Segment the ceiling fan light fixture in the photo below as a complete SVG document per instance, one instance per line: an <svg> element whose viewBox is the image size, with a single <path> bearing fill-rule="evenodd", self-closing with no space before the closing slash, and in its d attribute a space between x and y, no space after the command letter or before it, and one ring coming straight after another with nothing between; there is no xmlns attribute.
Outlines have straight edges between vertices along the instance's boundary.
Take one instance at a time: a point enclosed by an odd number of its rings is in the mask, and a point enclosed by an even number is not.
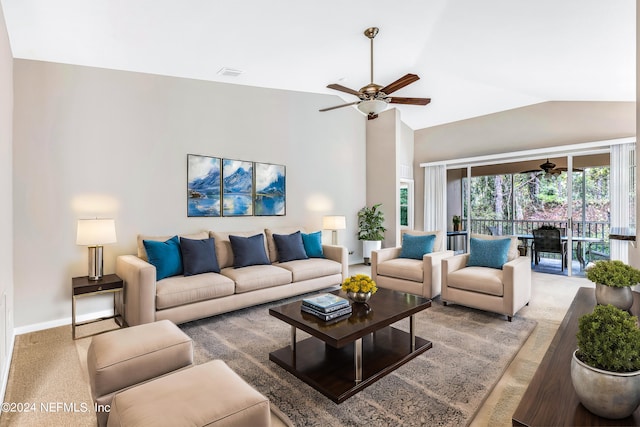
<svg viewBox="0 0 640 427"><path fill-rule="evenodd" d="M371 100L365 100L358 103L357 108L362 112L367 115L375 115L380 113L385 110L387 106L387 102L377 99Z"/></svg>

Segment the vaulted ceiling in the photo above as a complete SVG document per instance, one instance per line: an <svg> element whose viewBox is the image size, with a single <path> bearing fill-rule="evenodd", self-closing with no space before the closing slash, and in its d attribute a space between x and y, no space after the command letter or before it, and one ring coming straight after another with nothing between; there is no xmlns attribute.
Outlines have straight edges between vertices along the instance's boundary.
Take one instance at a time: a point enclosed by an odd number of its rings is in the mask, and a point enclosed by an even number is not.
<svg viewBox="0 0 640 427"><path fill-rule="evenodd" d="M365 28L376 25L381 30L375 40L375 82L384 86L409 72L418 74L421 79L394 94L398 96L433 98L429 106L398 106L402 120L415 130L547 101L635 101L635 0L400 0L326 0L319 2L292 0L247 0L229 1L191 0L1 0L14 57L248 85L334 95L318 108L354 101L356 97L326 89L327 84L337 83L357 90L369 83L369 40L362 34ZM239 77L217 74L224 67L243 71ZM345 114L340 109L318 114Z"/></svg>

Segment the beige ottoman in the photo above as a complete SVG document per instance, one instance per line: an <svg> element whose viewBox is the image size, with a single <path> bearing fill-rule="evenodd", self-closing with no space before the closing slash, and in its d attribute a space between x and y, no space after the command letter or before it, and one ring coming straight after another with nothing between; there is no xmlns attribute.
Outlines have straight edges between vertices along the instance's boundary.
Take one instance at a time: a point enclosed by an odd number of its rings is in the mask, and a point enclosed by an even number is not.
<svg viewBox="0 0 640 427"><path fill-rule="evenodd" d="M109 407L115 393L121 390L183 368L193 364L193 348L191 339L169 320L161 321L113 331L93 337L87 353L87 363L92 395L97 408L98 426L106 425L109 414Z"/></svg>
<svg viewBox="0 0 640 427"><path fill-rule="evenodd" d="M108 427L141 426L191 426L195 427L208 426L238 426L267 427L271 425L271 417L269 400L248 384L221 360L214 360L204 364L188 368L120 392L114 396L108 421Z"/></svg>

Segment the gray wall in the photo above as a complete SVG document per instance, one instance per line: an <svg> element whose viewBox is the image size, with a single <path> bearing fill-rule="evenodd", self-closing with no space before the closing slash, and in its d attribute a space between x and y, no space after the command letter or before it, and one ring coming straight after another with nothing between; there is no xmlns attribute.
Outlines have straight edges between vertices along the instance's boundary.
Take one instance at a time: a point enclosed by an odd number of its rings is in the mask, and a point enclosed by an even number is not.
<svg viewBox="0 0 640 427"><path fill-rule="evenodd" d="M173 234L205 230L258 230L267 227L298 225L313 231L320 229L323 214L346 214L348 229L341 232L339 241L362 258L356 239L356 213L365 203L365 118L354 109L320 114L317 109L336 101L333 97L102 69L24 60L15 60L14 181L15 289L16 327L43 323L47 326L70 321L70 278L87 274L87 248L75 245L77 218L115 217L118 244L105 246L105 272L113 273L116 255L135 253L136 234ZM186 218L186 161L188 153L287 165L287 215L283 217L208 218ZM108 298L83 302L80 314L108 309ZM324 239L330 243L330 232L325 232Z"/></svg>
<svg viewBox="0 0 640 427"><path fill-rule="evenodd" d="M13 264L13 214L12 191L12 151L13 95L13 61L2 8L0 8L0 201L0 257L0 375L4 375L6 369L8 365L7 354L13 333L13 293L14 287Z"/></svg>

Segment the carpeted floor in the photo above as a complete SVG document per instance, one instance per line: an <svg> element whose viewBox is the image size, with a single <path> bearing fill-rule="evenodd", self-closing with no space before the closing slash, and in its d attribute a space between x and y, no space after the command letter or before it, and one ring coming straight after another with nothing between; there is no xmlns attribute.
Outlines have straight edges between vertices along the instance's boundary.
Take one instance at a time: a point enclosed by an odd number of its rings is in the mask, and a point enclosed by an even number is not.
<svg viewBox="0 0 640 427"><path fill-rule="evenodd" d="M37 404L37 410L29 412L6 412L0 415L0 426L95 426L95 417L91 411L84 411L84 405L91 405L91 400L86 369L86 353L91 337L72 341L70 325L22 335L16 337L12 362L4 402L14 404ZM516 319L537 321L537 325L512 362L504 361L508 367L473 419L471 426L511 426L511 417L579 286L594 286L584 278L571 278L534 272L531 304L519 312ZM434 341L434 348L397 370L398 380L387 376L368 389L387 383L387 390L393 390L411 377L413 362L426 360L430 363L449 363L438 359L438 348L445 349L444 342L438 345L438 334L420 329L418 333ZM274 318L278 323L276 334L283 334L283 338L273 342L274 349L287 343L289 327ZM290 399L295 402L312 393L308 387L300 382L300 387L291 391ZM398 408L406 406L410 409L416 406L415 391L421 385L417 383ZM440 309L452 312L462 312L461 307L451 306L445 308L435 305L427 311L435 316ZM446 369L452 372L454 380L463 385L467 377L457 373L457 366L448 365ZM472 414L474 410L465 402L459 402L455 408L456 413ZM367 406L356 407L380 409L383 414L384 410L372 394ZM203 347L195 353L199 362L209 357L210 351ZM415 420L415 424L436 425L437 420L429 419L426 413L425 418ZM331 402L316 393L316 402L321 406ZM458 318L460 324L478 323L472 318ZM365 400L357 396L334 408L346 408L352 399ZM366 272L368 267L358 266L350 272ZM429 372L421 371L424 377L441 367L434 365ZM459 385L457 390L462 396L470 393ZM390 393L386 393L381 399L397 399ZM263 329L262 325L253 323L253 331ZM82 334L88 333L93 326L85 326ZM258 364L250 360L241 364ZM503 325L508 326L508 322L498 319ZM95 325L107 329L110 325ZM316 416L313 411L308 418ZM291 376L281 370L282 375ZM490 385L489 381L485 386L488 390ZM233 350L232 354L237 354L238 350Z"/></svg>
<svg viewBox="0 0 640 427"><path fill-rule="evenodd" d="M433 342L433 348L339 405L334 403L269 360L268 353L288 345L290 337L290 326L268 314L268 307L282 303L269 304L181 325L182 329L195 341L196 364L213 359L222 359L235 371L264 394L298 426L369 426L410 425L457 426L468 424L479 407L536 325L535 321L517 316L511 324L502 316L458 306L445 307L436 299L432 307L416 315L416 334ZM408 318L394 325L408 332Z"/></svg>

